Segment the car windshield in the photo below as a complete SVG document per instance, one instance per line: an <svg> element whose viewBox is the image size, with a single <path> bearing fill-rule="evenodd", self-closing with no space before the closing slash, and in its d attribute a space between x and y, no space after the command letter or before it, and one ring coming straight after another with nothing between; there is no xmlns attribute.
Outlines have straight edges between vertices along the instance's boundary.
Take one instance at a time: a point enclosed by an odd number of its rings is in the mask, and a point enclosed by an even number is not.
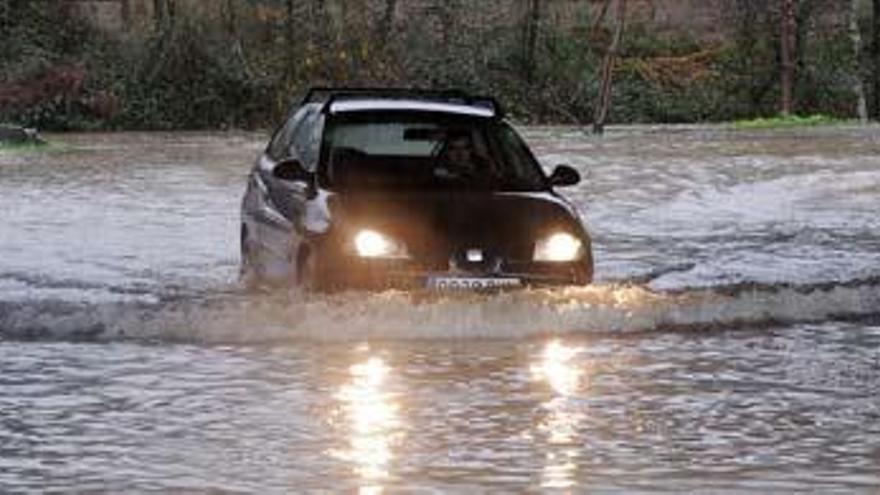
<svg viewBox="0 0 880 495"><path fill-rule="evenodd" d="M545 177L523 141L508 124L491 119L409 112L353 112L328 118L322 145L320 175L325 186L334 190L433 189L468 189L498 191L538 191L546 189Z"/></svg>

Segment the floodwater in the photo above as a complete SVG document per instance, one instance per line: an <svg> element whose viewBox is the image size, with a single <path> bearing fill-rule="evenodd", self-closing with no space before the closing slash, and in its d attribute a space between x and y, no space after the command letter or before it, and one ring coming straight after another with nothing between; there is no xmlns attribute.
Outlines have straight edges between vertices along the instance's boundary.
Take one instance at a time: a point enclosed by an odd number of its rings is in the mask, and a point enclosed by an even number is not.
<svg viewBox="0 0 880 495"><path fill-rule="evenodd" d="M880 127L843 127L751 132L712 127L615 127L601 140L570 129L526 128L527 138L544 164L571 163L586 179L564 193L574 199L595 237L597 283L587 288L521 291L491 295L424 296L397 292L308 296L285 291L249 294L237 283L238 206L247 170L267 137L257 134L105 134L49 136L57 145L42 150L0 150L0 491L186 491L279 492L325 490L368 493L408 491L636 491L878 493L880 477Z"/></svg>

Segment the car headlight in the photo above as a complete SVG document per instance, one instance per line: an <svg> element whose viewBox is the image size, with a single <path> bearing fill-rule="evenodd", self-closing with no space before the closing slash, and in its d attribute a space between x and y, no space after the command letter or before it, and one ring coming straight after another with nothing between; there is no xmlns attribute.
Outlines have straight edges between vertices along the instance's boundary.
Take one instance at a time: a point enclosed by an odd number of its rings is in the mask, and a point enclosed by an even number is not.
<svg viewBox="0 0 880 495"><path fill-rule="evenodd" d="M354 244L356 253L361 257L376 258L407 258L408 254L404 245L380 233L373 230L364 229L358 232L354 238Z"/></svg>
<svg viewBox="0 0 880 495"><path fill-rule="evenodd" d="M534 261L559 262L564 262L573 261L579 258L582 253L582 244L579 239L570 234L562 232L558 232L541 239L536 242L533 257Z"/></svg>

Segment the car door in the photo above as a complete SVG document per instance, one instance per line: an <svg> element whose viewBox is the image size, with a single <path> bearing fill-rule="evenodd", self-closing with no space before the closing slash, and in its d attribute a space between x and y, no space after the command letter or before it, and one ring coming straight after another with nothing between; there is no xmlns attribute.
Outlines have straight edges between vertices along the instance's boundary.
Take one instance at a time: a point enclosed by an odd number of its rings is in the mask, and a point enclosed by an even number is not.
<svg viewBox="0 0 880 495"><path fill-rule="evenodd" d="M281 129L258 164L257 171L266 190L267 204L260 222L260 236L267 241L267 248L277 257L288 263L298 249L303 237L302 220L312 187L306 180L290 180L283 169L294 168L293 160L297 161L303 170L310 172L315 170L320 142L320 115L316 108L304 108L294 116L290 125Z"/></svg>

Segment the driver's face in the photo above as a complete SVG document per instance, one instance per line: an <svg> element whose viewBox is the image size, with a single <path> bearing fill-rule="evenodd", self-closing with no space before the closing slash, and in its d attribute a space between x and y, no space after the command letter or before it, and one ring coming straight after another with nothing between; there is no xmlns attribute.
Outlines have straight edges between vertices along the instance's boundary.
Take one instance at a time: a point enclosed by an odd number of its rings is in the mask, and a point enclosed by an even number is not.
<svg viewBox="0 0 880 495"><path fill-rule="evenodd" d="M470 166L472 149L470 140L464 138L460 138L450 142L448 148L448 156L451 162L461 165Z"/></svg>

